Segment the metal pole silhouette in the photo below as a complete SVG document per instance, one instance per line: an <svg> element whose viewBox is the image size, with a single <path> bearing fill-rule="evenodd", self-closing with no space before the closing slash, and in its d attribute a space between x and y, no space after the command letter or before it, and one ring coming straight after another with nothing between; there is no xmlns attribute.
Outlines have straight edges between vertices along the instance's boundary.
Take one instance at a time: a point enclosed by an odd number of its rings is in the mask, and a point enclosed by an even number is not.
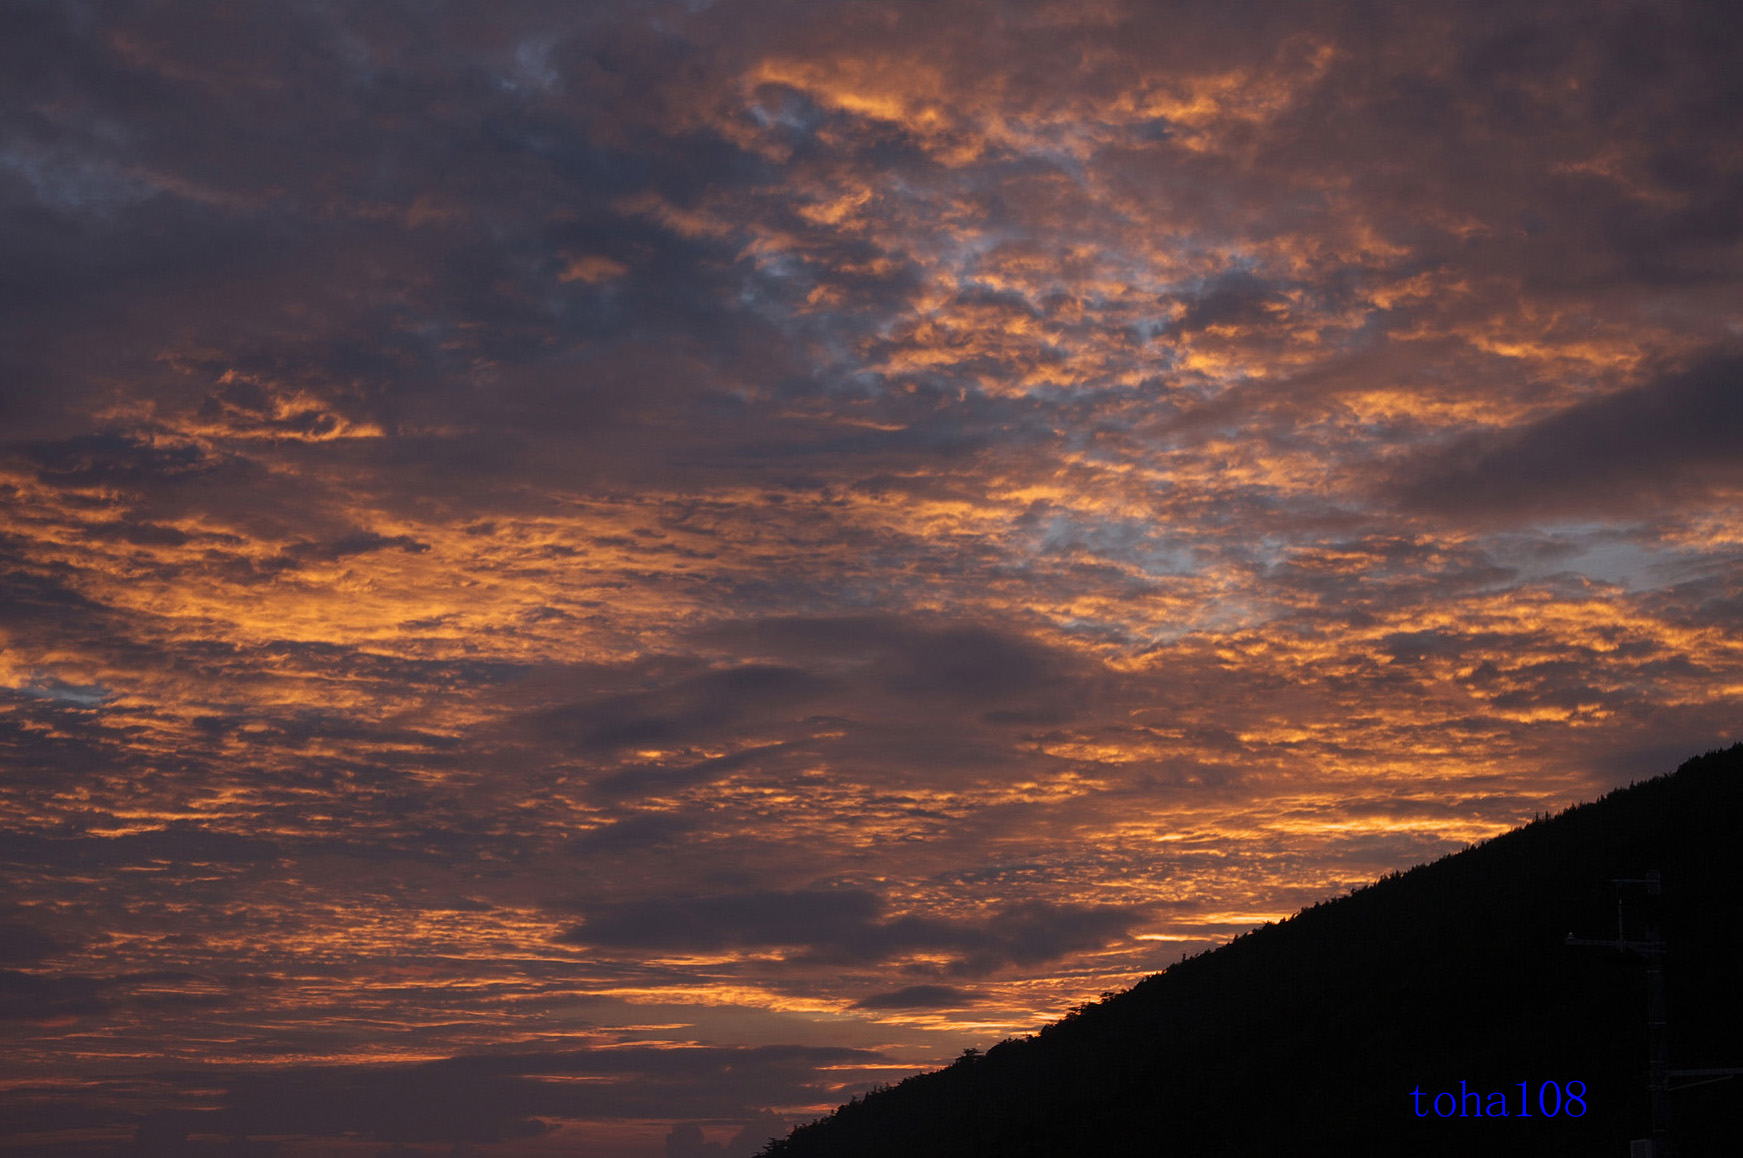
<svg viewBox="0 0 1743 1158"><path fill-rule="evenodd" d="M1617 879L1612 881L1618 888L1617 917L1619 922L1615 940L1577 938L1569 934L1566 944L1613 948L1643 956L1647 966L1647 1019L1649 1034L1649 1056L1648 1079L1652 1121L1652 1145L1649 1158L1671 1158L1672 1152L1669 1091L1668 1028L1664 981L1665 943L1656 924L1647 924L1645 941L1628 941L1625 930L1624 897L1627 886L1644 886L1648 895L1659 896L1662 892L1661 873L1654 868L1641 879Z"/></svg>
<svg viewBox="0 0 1743 1158"><path fill-rule="evenodd" d="M1642 956L1646 962L1649 1051L1648 1082L1652 1117L1652 1136L1647 1150L1634 1143L1633 1158L1673 1158L1670 1093L1672 1078L1702 1078L1712 1082L1743 1074L1743 1067L1672 1070L1669 1065L1668 1022L1664 968L1667 947L1657 923L1649 917L1644 940L1628 941L1625 930L1624 895L1628 886L1641 886L1649 896L1662 896L1661 872L1656 869L1648 871L1643 879L1625 878L1611 881L1618 888L1617 937L1613 940L1577 938L1570 933L1565 942L1570 945L1612 948ZM1706 1083L1696 1080L1674 1089Z"/></svg>

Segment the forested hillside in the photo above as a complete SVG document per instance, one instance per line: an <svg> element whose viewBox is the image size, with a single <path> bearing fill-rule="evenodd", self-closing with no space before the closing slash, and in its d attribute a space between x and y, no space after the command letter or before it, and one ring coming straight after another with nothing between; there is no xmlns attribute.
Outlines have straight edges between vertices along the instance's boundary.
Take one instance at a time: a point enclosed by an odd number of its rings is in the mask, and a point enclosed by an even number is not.
<svg viewBox="0 0 1743 1158"><path fill-rule="evenodd" d="M1672 1066L1683 1068L1743 1065L1743 932L1743 744L1688 761L1676 773L1640 783L1264 927L1068 1016L1029 1038L1008 1041L852 1103L765 1149L769 1158L965 1158L969 1156L1274 1155L1291 1153L1410 1154L1626 1155L1628 1140L1648 1134L1645 964L1616 950L1568 946L1566 936L1615 937L1619 879L1661 870L1664 889L1657 901L1635 888L1625 902L1632 938L1657 920L1667 941ZM1743 1133L1742 1077L1673 1093L1683 1156L1726 1152ZM1461 1093L1461 1083L1492 1113L1434 1114L1435 1093ZM1581 1082L1581 1115L1565 1098ZM1521 1081L1530 1095L1520 1116Z"/></svg>

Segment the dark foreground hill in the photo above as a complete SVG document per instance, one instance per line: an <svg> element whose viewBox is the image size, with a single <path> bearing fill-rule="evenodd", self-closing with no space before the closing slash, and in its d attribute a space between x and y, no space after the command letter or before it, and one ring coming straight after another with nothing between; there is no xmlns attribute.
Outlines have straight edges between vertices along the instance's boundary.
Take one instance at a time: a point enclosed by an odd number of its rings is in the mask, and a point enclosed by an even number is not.
<svg viewBox="0 0 1743 1158"><path fill-rule="evenodd" d="M1660 869L1665 890L1657 901L1636 890L1626 904L1632 938L1656 919L1667 941L1671 1064L1678 1069L1743 1064L1743 744L1688 761L1673 775L1652 779L1251 932L1042 1030L869 1095L767 1147L771 1158L924 1158L1218 1155L1628 1155L1628 1140L1649 1134L1645 968L1641 959L1610 949L1569 947L1565 936L1615 937L1619 891L1610 881ZM1680 1158L1743 1153L1743 1077L1674 1092ZM1435 1115L1434 1095L1463 1089L1462 1116ZM1570 1117L1569 1088L1583 1088L1582 1116Z"/></svg>

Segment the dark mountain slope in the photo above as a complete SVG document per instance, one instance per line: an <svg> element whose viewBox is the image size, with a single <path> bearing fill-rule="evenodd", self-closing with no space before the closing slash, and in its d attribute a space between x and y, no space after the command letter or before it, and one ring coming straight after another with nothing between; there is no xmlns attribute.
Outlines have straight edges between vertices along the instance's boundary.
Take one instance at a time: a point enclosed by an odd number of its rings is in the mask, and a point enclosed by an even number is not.
<svg viewBox="0 0 1743 1158"><path fill-rule="evenodd" d="M1618 891L1609 881L1661 869L1665 894L1655 902L1640 892L1627 901L1632 938L1657 919L1667 940L1672 1065L1681 1069L1743 1064L1743 744L1688 761L1674 774L1638 784L1245 935L1041 1030L858 1100L764 1150L775 1158L969 1158L973 1156L1271 1155L1316 1153L1442 1155L1627 1155L1627 1140L1648 1134L1644 965L1616 950L1568 947L1565 936L1615 937ZM1682 1157L1731 1153L1743 1132L1743 1077L1675 1093ZM1460 1090L1506 1093L1509 1117L1437 1117L1430 1111L1435 1092ZM1544 1081L1585 1083L1585 1115L1545 1118L1536 1101ZM1531 1118L1519 1118L1520 1081L1528 1083ZM1416 1116L1410 1092L1418 1087L1426 1117Z"/></svg>

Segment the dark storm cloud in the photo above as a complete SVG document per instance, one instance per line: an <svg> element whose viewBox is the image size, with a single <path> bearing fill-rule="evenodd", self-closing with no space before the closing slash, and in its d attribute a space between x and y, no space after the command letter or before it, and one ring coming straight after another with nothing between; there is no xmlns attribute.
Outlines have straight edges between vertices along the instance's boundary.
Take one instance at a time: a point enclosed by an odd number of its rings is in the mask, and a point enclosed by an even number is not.
<svg viewBox="0 0 1743 1158"><path fill-rule="evenodd" d="M961 955L956 969L981 974L1008 965L1047 962L1071 952L1099 948L1121 937L1144 918L1143 910L1129 907L1056 905L1046 902L1024 902L1008 906L983 920L953 920L905 915L885 918L882 898L863 890L843 889L758 893L579 905L587 921L564 934L561 939L578 945L703 951L750 947L797 946L820 960L874 962L922 951L943 950Z"/></svg>
<svg viewBox="0 0 1743 1158"><path fill-rule="evenodd" d="M1639 386L1575 405L1524 426L1468 439L1413 469L1401 491L1404 501L1417 509L1454 515L1518 517L1533 515L1596 515L1654 511L1691 491L1699 493L1743 478L1743 357L1725 353Z"/></svg>

